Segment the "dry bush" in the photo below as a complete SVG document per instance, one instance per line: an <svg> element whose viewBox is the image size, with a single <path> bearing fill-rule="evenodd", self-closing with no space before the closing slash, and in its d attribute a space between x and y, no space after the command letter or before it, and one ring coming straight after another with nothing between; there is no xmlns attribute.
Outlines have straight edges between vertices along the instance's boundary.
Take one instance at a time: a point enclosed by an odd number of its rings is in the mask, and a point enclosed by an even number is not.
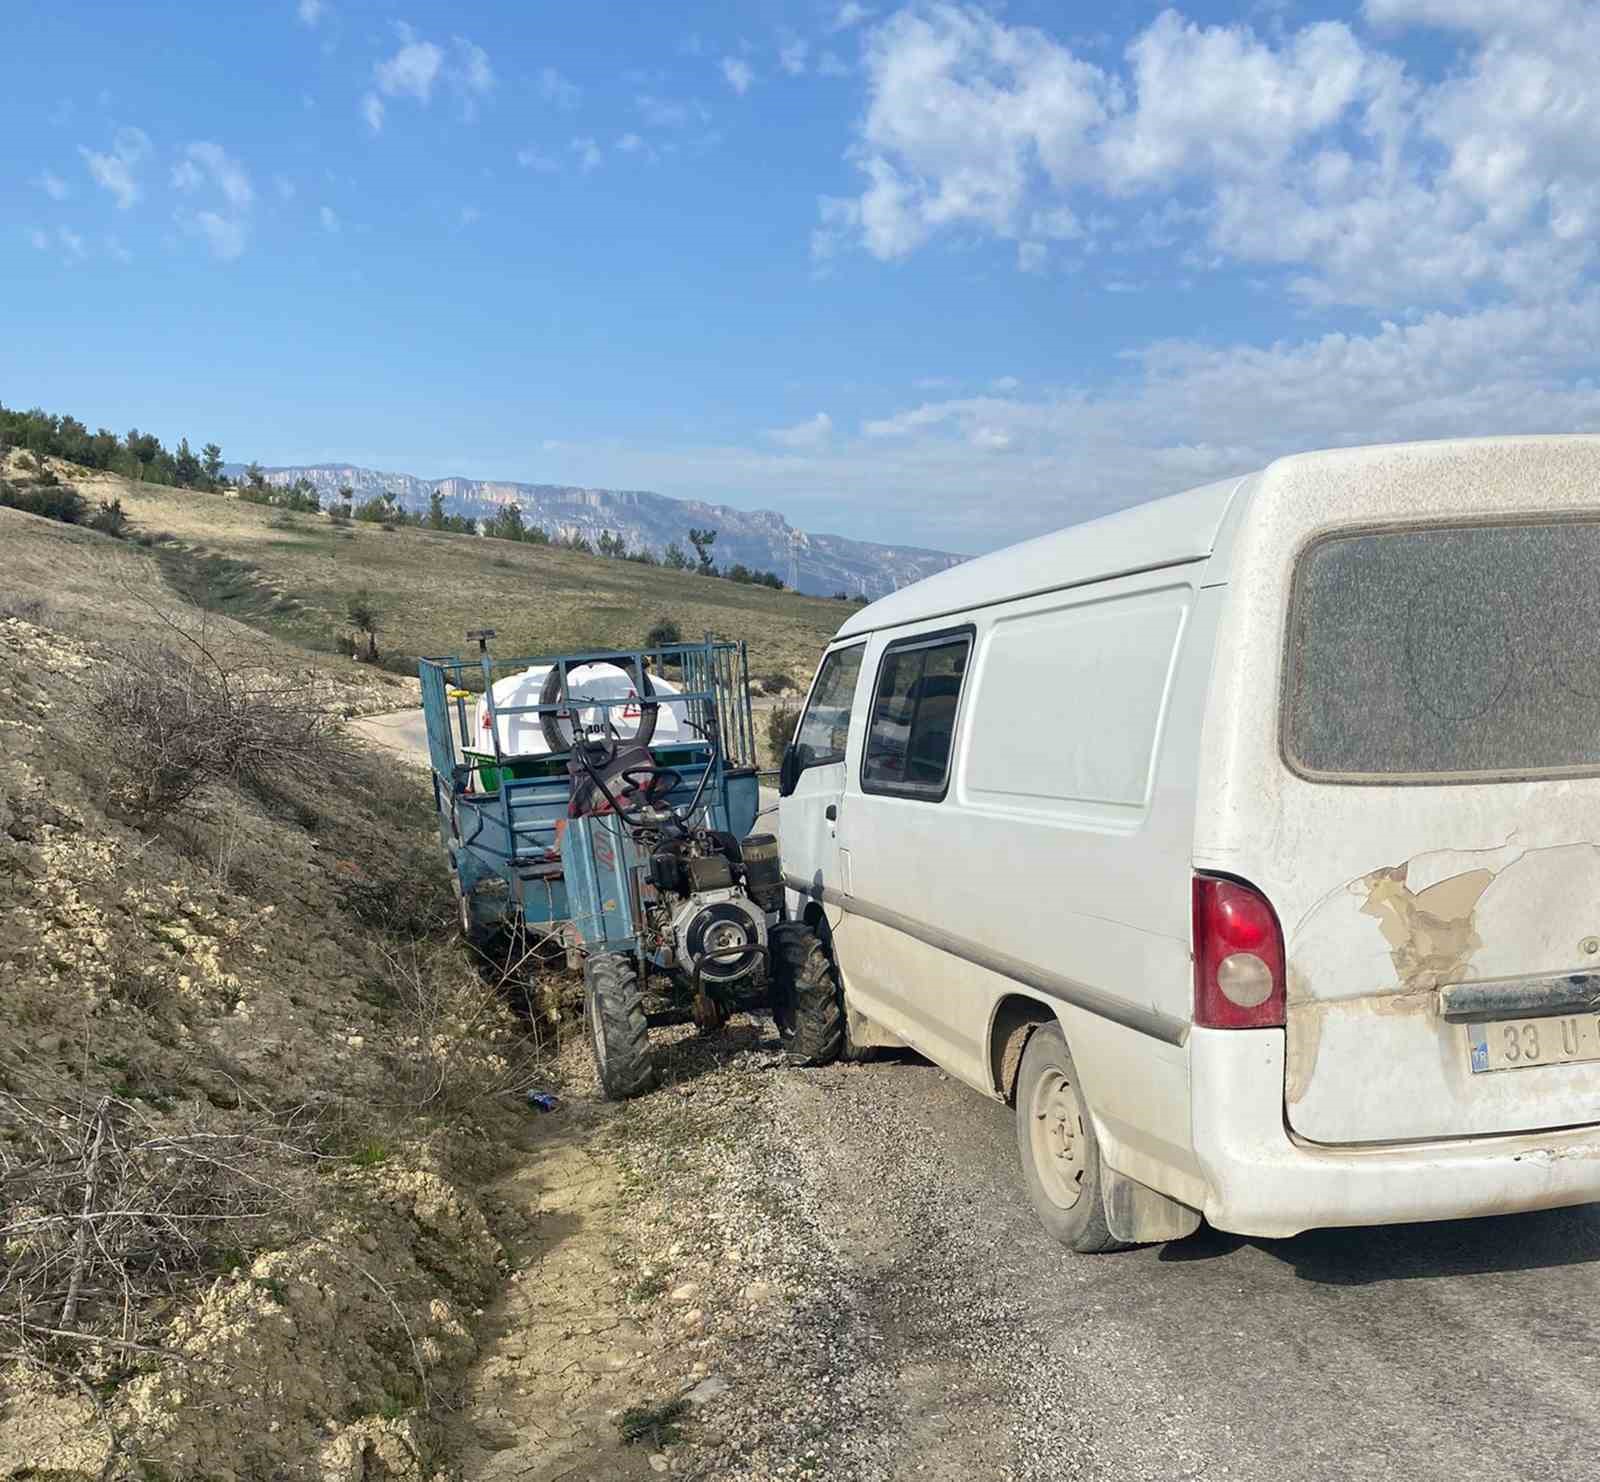
<svg viewBox="0 0 1600 1482"><path fill-rule="evenodd" d="M313 1157L299 1139L264 1116L251 1130L219 1130L215 1119L199 1111L158 1122L135 1104L109 1096L75 1105L0 1093L0 1346L20 1354L82 1355L85 1349L137 1351L186 1281L205 1271L228 1270L254 1248L285 1241L299 1231L307 1201L292 1179L291 1167Z"/></svg>
<svg viewBox="0 0 1600 1482"><path fill-rule="evenodd" d="M779 702L768 711L765 720L767 740L772 753L775 757L781 757L793 739L800 717L799 706L789 702Z"/></svg>
<svg viewBox="0 0 1600 1482"><path fill-rule="evenodd" d="M285 778L327 776L346 759L350 749L336 717L329 713L313 675L291 675L224 656L205 639L171 624L173 642L149 641L121 651L87 685L86 702L93 731L103 745L108 770L130 812L144 820L158 819L179 809L210 784L227 781L250 788L268 788Z"/></svg>
<svg viewBox="0 0 1600 1482"><path fill-rule="evenodd" d="M15 618L29 623L35 626L47 626L50 619L51 611L48 604L41 598L0 598L0 618Z"/></svg>
<svg viewBox="0 0 1600 1482"><path fill-rule="evenodd" d="M509 961L498 973L477 971L452 942L389 949L384 954L397 1068L392 1084L397 1102L408 1114L448 1118L458 1116L496 1097L521 1096L549 1079L556 1043L541 1032L537 1018L513 1013L507 989L524 964Z"/></svg>

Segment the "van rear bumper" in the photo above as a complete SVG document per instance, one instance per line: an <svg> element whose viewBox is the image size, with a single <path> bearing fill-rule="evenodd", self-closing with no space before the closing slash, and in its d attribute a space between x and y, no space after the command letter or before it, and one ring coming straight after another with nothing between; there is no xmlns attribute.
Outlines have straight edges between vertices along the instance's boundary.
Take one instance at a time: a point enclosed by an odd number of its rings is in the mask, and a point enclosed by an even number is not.
<svg viewBox="0 0 1600 1482"><path fill-rule="evenodd" d="M1197 1028L1188 1037L1194 1148L1206 1186L1205 1217L1217 1229L1253 1236L1284 1237L1315 1228L1430 1221L1537 1210L1600 1201L1600 1125L1559 1131L1356 1148L1327 1148L1295 1139L1286 1128L1283 1105L1285 1038L1282 1030L1222 1031Z"/></svg>

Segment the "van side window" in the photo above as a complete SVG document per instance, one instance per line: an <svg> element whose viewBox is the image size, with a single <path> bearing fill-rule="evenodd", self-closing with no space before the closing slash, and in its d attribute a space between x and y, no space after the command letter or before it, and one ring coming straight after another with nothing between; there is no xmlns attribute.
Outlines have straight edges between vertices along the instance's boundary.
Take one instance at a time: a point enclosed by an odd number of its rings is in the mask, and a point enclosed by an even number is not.
<svg viewBox="0 0 1600 1482"><path fill-rule="evenodd" d="M879 672L862 770L862 790L939 800L945 794L960 694L972 642L970 631L954 636L947 634L895 644L886 650Z"/></svg>
<svg viewBox="0 0 1600 1482"><path fill-rule="evenodd" d="M805 712L796 731L794 744L801 769L840 762L844 759L848 738L852 702L865 647L864 642L834 651L825 656Z"/></svg>

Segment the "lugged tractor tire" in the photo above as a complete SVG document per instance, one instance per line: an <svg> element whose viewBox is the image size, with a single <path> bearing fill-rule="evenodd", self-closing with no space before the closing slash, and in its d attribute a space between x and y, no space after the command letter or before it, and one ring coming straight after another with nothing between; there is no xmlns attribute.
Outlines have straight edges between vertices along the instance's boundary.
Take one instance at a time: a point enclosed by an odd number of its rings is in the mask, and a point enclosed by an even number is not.
<svg viewBox="0 0 1600 1482"><path fill-rule="evenodd" d="M585 960L586 1012L592 1050L603 1095L609 1100L620 1101L643 1094L656 1086L656 1074L637 972L632 959L618 955L593 956Z"/></svg>
<svg viewBox="0 0 1600 1482"><path fill-rule="evenodd" d="M831 959L818 935L806 924L790 922L776 926L771 931L773 1013L781 1043L791 1064L802 1066L821 1066L837 1060L845 1049L846 1027L842 996Z"/></svg>

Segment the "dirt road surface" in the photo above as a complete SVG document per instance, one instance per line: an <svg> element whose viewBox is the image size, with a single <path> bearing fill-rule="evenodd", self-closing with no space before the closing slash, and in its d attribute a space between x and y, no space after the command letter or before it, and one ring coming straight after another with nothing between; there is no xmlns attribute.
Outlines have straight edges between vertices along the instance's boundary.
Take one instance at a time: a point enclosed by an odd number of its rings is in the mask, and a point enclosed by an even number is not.
<svg viewBox="0 0 1600 1482"><path fill-rule="evenodd" d="M359 735L391 750L404 759L425 768L430 765L424 713L420 707L356 719L350 723L350 729Z"/></svg>

